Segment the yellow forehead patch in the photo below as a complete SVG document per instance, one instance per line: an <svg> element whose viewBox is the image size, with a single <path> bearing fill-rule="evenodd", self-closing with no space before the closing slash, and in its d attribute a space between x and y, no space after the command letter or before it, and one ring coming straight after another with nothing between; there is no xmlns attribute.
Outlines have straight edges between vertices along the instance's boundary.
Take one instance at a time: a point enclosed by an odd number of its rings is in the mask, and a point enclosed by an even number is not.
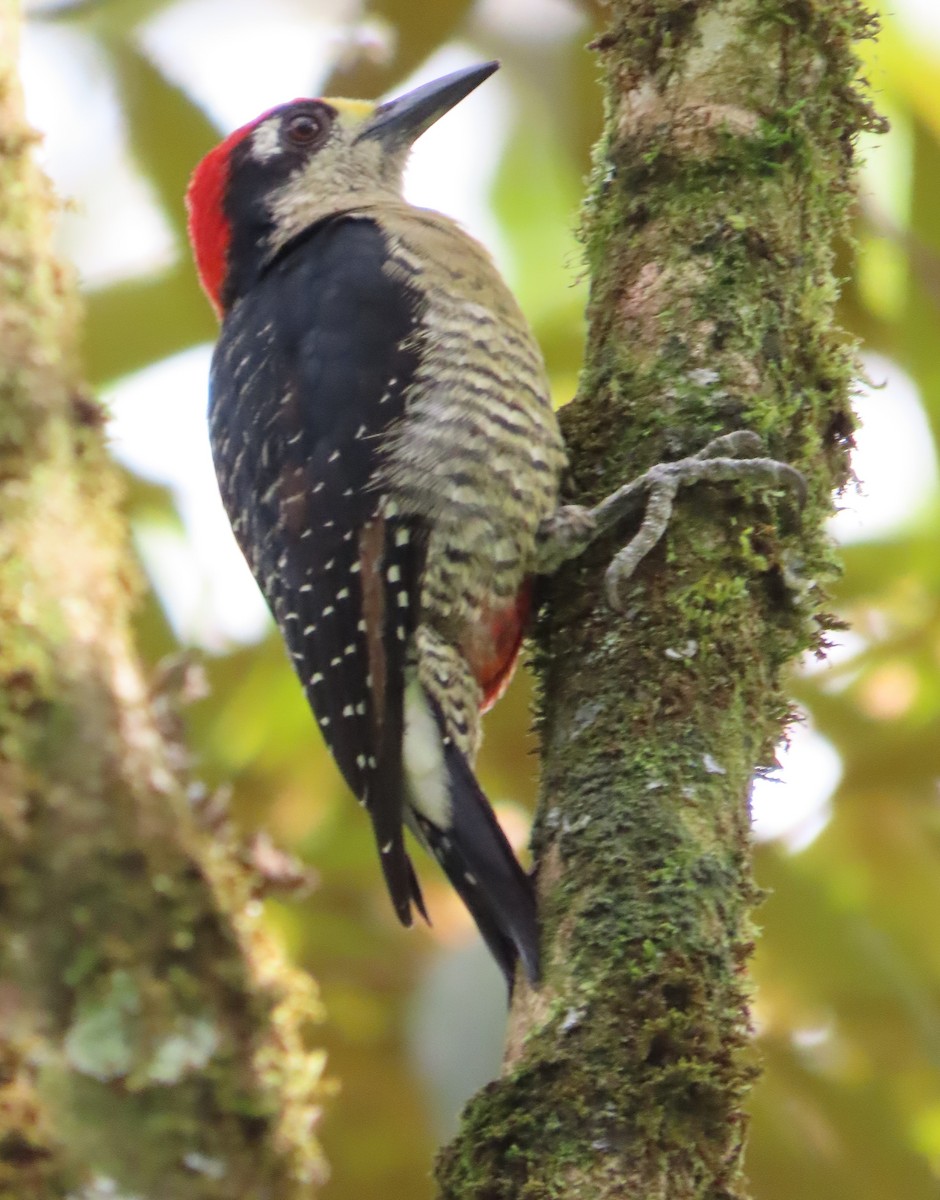
<svg viewBox="0 0 940 1200"><path fill-rule="evenodd" d="M324 101L332 106L342 115L356 121L362 121L372 115L375 110L376 104L371 101L330 97L323 97Z"/></svg>

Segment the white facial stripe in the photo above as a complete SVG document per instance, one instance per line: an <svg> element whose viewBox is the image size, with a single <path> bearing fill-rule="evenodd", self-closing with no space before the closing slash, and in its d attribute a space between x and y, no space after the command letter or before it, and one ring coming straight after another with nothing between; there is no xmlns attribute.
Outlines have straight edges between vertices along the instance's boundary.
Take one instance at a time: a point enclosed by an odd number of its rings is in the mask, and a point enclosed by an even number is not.
<svg viewBox="0 0 940 1200"><path fill-rule="evenodd" d="M280 152L280 118L275 117L265 121L257 127L251 135L251 153L253 158L262 163L267 161Z"/></svg>

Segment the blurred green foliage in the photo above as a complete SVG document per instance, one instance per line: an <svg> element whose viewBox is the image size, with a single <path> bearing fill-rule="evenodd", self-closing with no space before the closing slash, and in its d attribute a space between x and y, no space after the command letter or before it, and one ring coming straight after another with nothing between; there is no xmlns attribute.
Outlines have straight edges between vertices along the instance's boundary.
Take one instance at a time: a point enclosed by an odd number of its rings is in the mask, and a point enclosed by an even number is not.
<svg viewBox="0 0 940 1200"><path fill-rule="evenodd" d="M832 602L859 637L832 669L796 675L793 691L841 758L843 770L823 832L798 853L775 841L758 848L757 877L772 894L760 911L755 1016L767 1070L754 1095L749 1163L757 1200L927 1200L940 1194L940 572L936 495L925 495L921 508L887 538L852 543ZM322 1033L342 1092L325 1119L323 1138L335 1173L327 1197L429 1196L432 1146L454 1121L456 1100L496 1066L499 1049L500 985L457 904L424 861L434 930L408 933L398 929L384 895L367 822L350 801L321 743L276 638L206 658L211 694L188 712L198 771L211 786L232 785L234 814L246 830L261 826L316 866L320 884L307 900L270 904L270 915L295 953L319 978L330 1017ZM506 147L493 192L493 209L512 254L512 279L545 347L559 403L573 395L582 348L585 289L574 232L584 176L601 119L594 61L586 48L598 13L584 3L557 37L545 38L535 2L529 29L487 19L494 6L447 0L425 5L376 0L363 15L397 31L397 54L340 55L322 90L371 95L390 88L448 39L459 38L481 57L501 57L513 104ZM857 210L858 270L843 246L842 321L864 344L902 367L916 384L934 444L940 434L940 55L886 14L884 32L866 67L894 124L886 147L866 149L889 173ZM214 324L185 254L181 198L188 172L219 135L202 110L146 56L136 33L161 5L85 2L35 15L70 23L102 48L124 113L129 150L167 218L179 255L164 271L88 292L87 363L100 385L214 336ZM521 677L491 723L481 769L485 785L514 827L535 793L527 678ZM143 652L154 662L178 648L169 624L150 595L139 618ZM176 521L169 498L153 485L131 480L128 503L132 520Z"/></svg>

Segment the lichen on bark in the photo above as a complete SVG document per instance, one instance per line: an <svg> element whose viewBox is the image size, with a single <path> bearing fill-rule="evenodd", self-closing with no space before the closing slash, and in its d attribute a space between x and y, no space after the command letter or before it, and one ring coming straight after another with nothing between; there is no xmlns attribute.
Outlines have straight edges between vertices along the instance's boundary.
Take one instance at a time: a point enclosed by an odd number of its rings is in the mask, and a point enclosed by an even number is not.
<svg viewBox="0 0 940 1200"><path fill-rule="evenodd" d="M106 453L102 412L82 388L74 347L79 312L73 279L55 260L49 235L56 207L31 155L35 137L25 124L16 73L18 4L0 1L0 873L0 1198L79 1196L97 1180L112 1179L122 1194L188 1200L307 1196L324 1167L313 1129L325 1091L313 1027L320 1014L314 984L290 966L260 920L259 879L226 829L205 830L195 816L194 782L172 726L173 696L153 693L133 648L130 619L139 582L127 542L117 471Z"/></svg>
<svg viewBox="0 0 940 1200"><path fill-rule="evenodd" d="M848 472L854 351L834 322L833 246L847 233L857 135L879 125L859 76L856 43L874 32L871 16L856 0L612 0L609 25L594 43L604 69L606 121L582 222L591 282L589 345L578 397L562 414L571 456L570 499L591 504L658 460L679 458L735 427L758 431L771 454L804 472L809 496L801 513L786 498L752 486L697 487L684 493L667 536L632 579L622 616L605 605L602 574L617 544L598 545L551 582L537 632L535 659L541 682L542 788L534 841L543 913L546 981L539 994L520 990L513 1009L505 1075L471 1102L460 1133L437 1163L440 1192L447 1198L635 1197L644 1200L743 1200L747 1092L757 1069L749 1023L746 966L754 935L750 913L759 896L750 867L749 790L755 771L770 764L790 710L780 672L798 653L818 646L826 626L825 582L836 568L823 523Z"/></svg>

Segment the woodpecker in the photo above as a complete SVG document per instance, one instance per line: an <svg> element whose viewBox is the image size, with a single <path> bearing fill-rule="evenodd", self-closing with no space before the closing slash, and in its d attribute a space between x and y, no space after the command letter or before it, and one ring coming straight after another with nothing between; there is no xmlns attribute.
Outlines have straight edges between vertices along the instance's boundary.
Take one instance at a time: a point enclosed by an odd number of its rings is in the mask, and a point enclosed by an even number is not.
<svg viewBox="0 0 940 1200"><path fill-rule="evenodd" d="M220 491L236 538L276 620L320 729L348 785L370 814L388 891L402 924L427 911L402 835L406 826L439 862L471 914L512 989L517 961L533 985L540 975L534 886L514 856L472 771L480 740L480 715L502 694L513 672L530 609L532 581L540 569L540 539L556 512L565 455L541 353L520 309L486 251L450 218L404 201L402 171L414 140L497 69L495 61L447 75L385 104L334 98L296 100L271 110L234 132L197 165L187 193L190 235L201 283L222 324L210 374L209 430Z"/></svg>

